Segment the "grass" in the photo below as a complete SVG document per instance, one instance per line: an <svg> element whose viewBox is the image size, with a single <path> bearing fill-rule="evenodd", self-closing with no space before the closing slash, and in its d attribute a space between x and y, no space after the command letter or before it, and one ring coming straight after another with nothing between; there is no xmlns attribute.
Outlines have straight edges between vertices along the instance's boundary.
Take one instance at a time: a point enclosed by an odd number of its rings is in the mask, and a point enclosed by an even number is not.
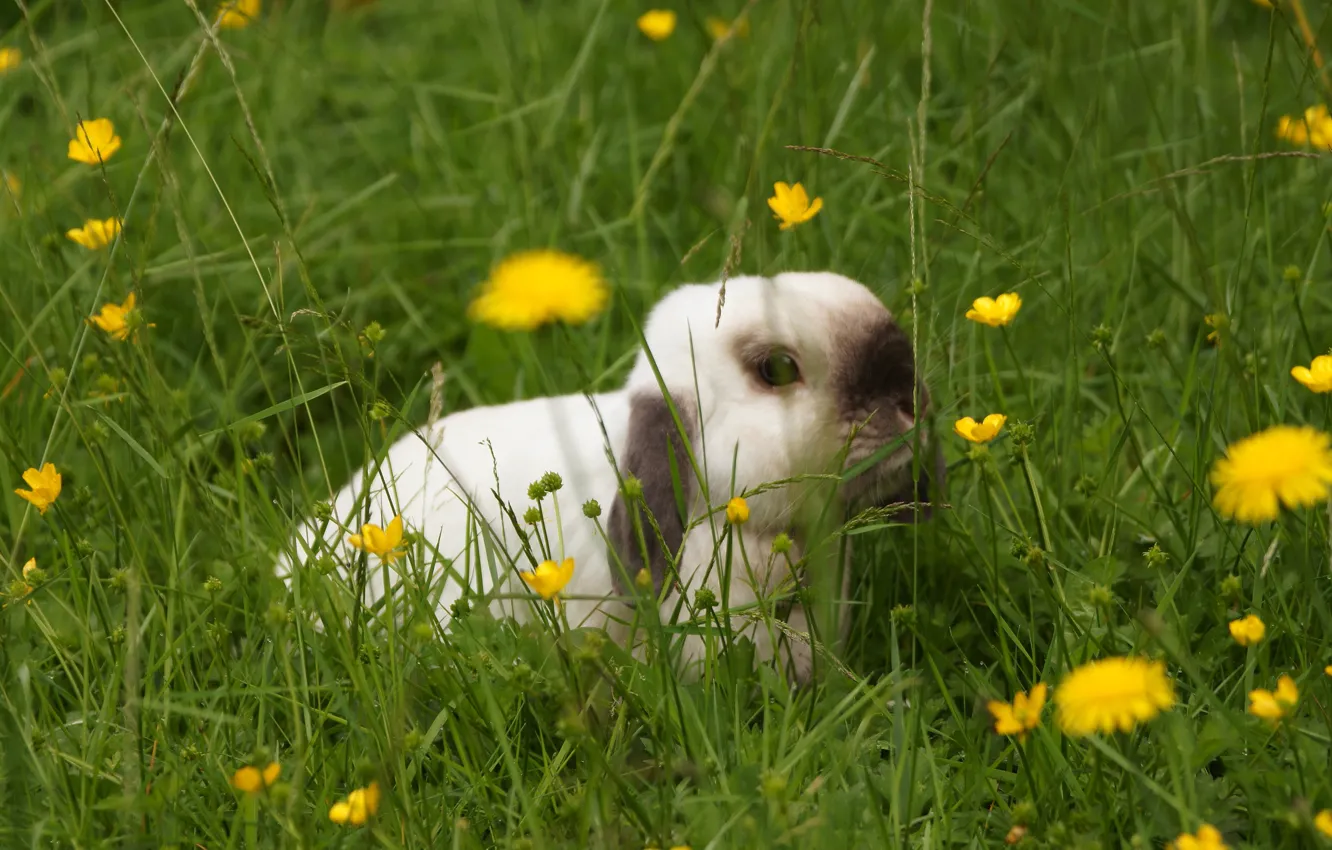
<svg viewBox="0 0 1332 850"><path fill-rule="evenodd" d="M44 516L13 495L0 498L0 564L8 588L0 618L0 844L17 847L551 847L994 846L1026 829L1019 847L1147 847L1214 823L1232 847L1317 847L1312 813L1332 804L1328 521L1317 508L1248 531L1215 515L1206 473L1228 443L1276 422L1328 426L1329 407L1287 374L1328 347L1328 167L1273 138L1276 115L1297 114L1325 93L1294 16L1247 3L929 3L755 1L750 36L713 49L702 19L741 11L738 2L680 2L680 28L659 45L636 34L637 5L611 1L403 0L336 12L313 0L271 1L255 25L208 38L187 1L20 3L0 13L0 45L22 47L24 64L0 79L0 165L23 185L0 200L0 468L10 490L28 467L52 460L64 474L64 494ZM557 645L547 632L468 615L447 632L421 613L384 641L346 623L317 632L271 572L288 527L369 456L426 415L432 362L443 364L445 409L614 385L627 371L638 317L675 284L718 278L733 253L739 272L831 268L869 284L911 329L948 453L950 507L927 524L859 534L852 631L840 654L849 671L797 690L737 648L697 683L593 641ZM1096 658L1129 653L1164 659L1180 702L1131 734L1064 737L1050 716L1023 742L993 734L985 705ZM464 306L493 262L517 249L550 245L597 260L616 287L612 310L589 327L509 336L464 322ZM764 204L775 180L801 181L827 204L814 221L780 234ZM111 117L125 146L101 168L64 157L76 120ZM1296 716L1276 729L1246 714L1246 691L1295 675L1303 695ZM118 344L83 319L134 289L151 328ZM327 808L373 778L386 790L380 814L361 830L331 824ZM952 418L1001 411L1011 419L985 460L947 433ZM1018 290L1026 303L1013 326L990 330L962 318L973 297ZM86 217L126 219L114 249L87 252L62 236ZM227 779L242 764L281 762L281 784L257 798L237 796ZM1268 639L1245 650L1229 639L1226 622L1253 611L1268 623ZM1229 316L1219 347L1207 344L1207 314ZM31 556L46 575L29 593L20 569ZM828 148L877 160L878 165L788 147ZM1315 7L1310 29L1327 46L1327 21Z"/></svg>

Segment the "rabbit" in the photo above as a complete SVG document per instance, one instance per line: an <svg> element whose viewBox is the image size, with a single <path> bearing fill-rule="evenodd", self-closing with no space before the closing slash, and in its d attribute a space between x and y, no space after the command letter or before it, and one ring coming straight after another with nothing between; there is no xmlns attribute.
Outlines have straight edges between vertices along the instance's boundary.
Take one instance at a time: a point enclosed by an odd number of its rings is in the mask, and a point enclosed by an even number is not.
<svg viewBox="0 0 1332 850"><path fill-rule="evenodd" d="M867 472L837 486L837 499L849 506L921 502L932 477L940 484L944 467L936 447L913 481L913 451L929 445L925 437L903 439L927 409L928 395L917 377L910 341L875 294L856 281L831 272L792 272L678 287L658 301L645 323L641 350L623 387L608 393L538 398L456 412L397 441L380 462L371 462L332 498L333 522L306 521L290 549L298 563L323 550L345 566L350 588L360 556L346 540L365 521L385 527L396 514L441 557L425 568L367 558L365 603L381 601L387 577L396 591L429 589L441 623L461 597L487 595L494 614L528 621L536 598L514 573L533 568L514 523L531 506L527 488L549 470L560 475L558 535L550 497L542 505L555 560L574 558L575 571L560 597L568 625L600 627L622 642L634 613L636 576L650 577L666 623L704 586L735 610L756 601L792 573L785 559L770 556L779 533L788 535L791 564L801 556L798 502L808 492L799 482L753 492L763 484L842 472L884 454ZM760 659L781 662L797 681L808 681L813 663L809 644L736 614L731 623L753 639ZM730 569L721 564L726 501L745 493L749 519L732 528ZM696 669L707 649L702 637L690 634L681 645L681 661ZM805 633L806 612L795 604L785 619L790 632ZM580 509L592 499L610 513L596 522ZM277 571L290 585L294 571L288 554Z"/></svg>

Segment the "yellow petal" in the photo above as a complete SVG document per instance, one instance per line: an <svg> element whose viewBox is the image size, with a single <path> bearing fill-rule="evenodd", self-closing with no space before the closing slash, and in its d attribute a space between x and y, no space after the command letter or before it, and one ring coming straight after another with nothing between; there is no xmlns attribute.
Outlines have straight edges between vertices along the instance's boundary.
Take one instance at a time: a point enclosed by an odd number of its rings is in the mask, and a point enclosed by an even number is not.
<svg viewBox="0 0 1332 850"><path fill-rule="evenodd" d="M263 770L263 781L265 786L270 786L274 784L279 777L281 770L280 764L276 762L272 762Z"/></svg>
<svg viewBox="0 0 1332 850"><path fill-rule="evenodd" d="M333 805L329 811L329 819L336 824L347 824L351 813L351 809L347 802L342 801Z"/></svg>
<svg viewBox="0 0 1332 850"><path fill-rule="evenodd" d="M823 200L821 197L817 197L809 206L804 216L806 220L813 218L823 207Z"/></svg>

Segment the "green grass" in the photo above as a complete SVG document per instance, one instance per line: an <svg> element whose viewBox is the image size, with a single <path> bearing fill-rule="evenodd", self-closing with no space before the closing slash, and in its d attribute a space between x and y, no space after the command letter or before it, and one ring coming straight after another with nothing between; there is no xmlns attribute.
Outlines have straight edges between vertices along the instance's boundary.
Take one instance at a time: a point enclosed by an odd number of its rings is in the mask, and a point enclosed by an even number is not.
<svg viewBox="0 0 1332 850"><path fill-rule="evenodd" d="M964 847L996 846L1020 823L1026 847L1149 847L1213 822L1233 847L1317 847L1311 813L1332 806L1329 539L1319 508L1249 531L1214 514L1206 472L1228 443L1276 422L1329 426L1329 407L1286 373L1332 345L1327 309L1329 169L1320 158L1275 157L1274 119L1319 101L1323 88L1292 19L1243 0L1210 3L935 2L926 37L920 4L862 0L757 0L749 36L713 52L702 19L739 12L738 0L678 2L680 29L661 45L639 37L628 1L398 0L335 15L317 0L270 1L256 26L220 34L220 57L185 2L24 2L0 12L0 45L22 47L24 65L0 79L0 167L23 181L19 198L0 191L0 475L8 494L28 467L49 459L65 474L64 494L44 517L13 495L0 496L0 564L8 590L0 617L0 845L7 847ZM700 684L596 643L557 644L548 633L471 615L446 634L422 611L386 640L366 628L315 630L270 570L291 521L426 412L432 362L443 363L446 409L613 385L626 374L637 321L663 291L719 276L738 239L743 273L829 268L865 281L913 332L951 466L947 508L928 524L859 535L852 632L840 655L852 672L797 691L737 649ZM985 705L1093 658L1132 653L1166 660L1180 704L1133 733L1079 740L1060 735L1051 717L1022 744L993 734ZM490 265L513 250L546 245L596 259L615 286L613 309L589 327L515 336L467 325L462 311ZM1246 693L1288 671L1301 683L1297 717L1276 731L1245 713ZM775 180L803 181L827 206L813 222L780 234L764 203ZM75 120L113 118L125 145L102 169L65 159ZM137 343L115 343L83 319L135 289L149 322ZM998 411L1011 419L987 466L947 431L952 418ZM374 777L387 792L378 818L359 831L329 823L328 806ZM282 785L259 800L239 800L226 781L238 766L271 756L283 764ZM1001 332L962 319L975 296L1021 292L1023 313ZM62 236L86 217L126 219L114 251L86 252ZM1227 621L1251 611L1268 622L1268 640L1245 651L1228 638ZM1232 317L1219 349L1207 344L1203 316ZM33 556L46 578L26 597L19 571ZM878 160L880 167L788 147L825 147ZM375 321L386 333L373 349L358 338ZM1032 426L1025 458L1010 436Z"/></svg>

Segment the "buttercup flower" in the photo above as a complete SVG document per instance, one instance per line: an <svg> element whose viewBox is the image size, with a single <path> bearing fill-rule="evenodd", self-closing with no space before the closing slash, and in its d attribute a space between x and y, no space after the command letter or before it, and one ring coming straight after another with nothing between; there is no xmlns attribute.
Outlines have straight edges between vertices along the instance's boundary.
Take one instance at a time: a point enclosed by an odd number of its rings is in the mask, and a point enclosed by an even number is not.
<svg viewBox="0 0 1332 850"><path fill-rule="evenodd" d="M1055 692L1058 725L1067 735L1084 736L1097 732L1131 731L1138 723L1152 719L1175 702L1173 687L1166 674L1163 663L1135 657L1113 657L1084 664L1067 675Z"/></svg>
<svg viewBox="0 0 1332 850"><path fill-rule="evenodd" d="M1006 415L995 413L985 416L982 422L978 423L971 417L963 417L955 422L954 429L957 434L972 443L986 443L995 438L1006 422Z"/></svg>
<svg viewBox="0 0 1332 850"><path fill-rule="evenodd" d="M719 40L729 35L746 38L749 34L749 22L747 16L742 16L732 21L716 16L708 16L705 21L705 27L710 37L714 40Z"/></svg>
<svg viewBox="0 0 1332 850"><path fill-rule="evenodd" d="M1221 834L1216 828L1205 823L1195 834L1183 833L1167 845L1167 850L1227 850L1228 845L1223 842Z"/></svg>
<svg viewBox="0 0 1332 850"><path fill-rule="evenodd" d="M230 784L237 790L251 795L256 794L272 786L277 780L281 771L280 763L272 762L262 770L253 766L245 766L237 770L230 779Z"/></svg>
<svg viewBox="0 0 1332 850"><path fill-rule="evenodd" d="M98 250L109 245L121 231L122 223L120 219L115 217L104 220L89 220L85 222L83 227L69 230L66 234L67 238L90 250Z"/></svg>
<svg viewBox="0 0 1332 850"><path fill-rule="evenodd" d="M1277 137L1295 145L1308 146L1323 150L1332 150L1332 119L1326 106L1322 104L1317 104L1306 109L1301 117L1282 116L1278 121L1275 133Z"/></svg>
<svg viewBox="0 0 1332 850"><path fill-rule="evenodd" d="M1231 621L1228 625L1231 636L1241 646L1250 646L1262 641L1265 636L1266 628L1264 622L1257 616L1252 613L1243 618Z"/></svg>
<svg viewBox="0 0 1332 850"><path fill-rule="evenodd" d="M386 529L370 523L363 525L360 533L347 536L347 542L353 547L379 557L383 562L391 564L406 553L400 548L403 538L403 518L399 515L393 518Z"/></svg>
<svg viewBox="0 0 1332 850"><path fill-rule="evenodd" d="M31 488L30 490L16 489L15 493L35 506L43 515L60 494L62 485L62 476L58 473L54 464L48 462L39 470L31 467L23 473L23 480Z"/></svg>
<svg viewBox="0 0 1332 850"><path fill-rule="evenodd" d="M1291 509L1310 506L1327 499L1332 482L1332 437L1309 426L1278 425L1243 439L1229 446L1225 457L1216 461L1210 473L1211 482L1215 490L1213 502L1220 515L1253 525L1276 519L1281 505Z"/></svg>
<svg viewBox="0 0 1332 850"><path fill-rule="evenodd" d="M1332 677L1332 665L1327 665L1324 669L1325 674Z"/></svg>
<svg viewBox="0 0 1332 850"><path fill-rule="evenodd" d="M340 825L360 826L366 823L370 817L377 813L380 800L380 790L377 782L371 782L368 786L354 790L343 800L333 805L329 812L329 820Z"/></svg>
<svg viewBox="0 0 1332 850"><path fill-rule="evenodd" d="M0 49L0 75L4 74L18 67L21 63L22 55L21 51L17 48L4 47Z"/></svg>
<svg viewBox="0 0 1332 850"><path fill-rule="evenodd" d="M775 182L774 187L774 196L770 197L767 202L775 217L780 222L779 229L786 230L808 221L818 214L823 206L822 197L817 197L811 203L806 190L799 181L793 187L784 182Z"/></svg>
<svg viewBox="0 0 1332 850"><path fill-rule="evenodd" d="M1022 305L1021 297L1016 293L1004 293L995 298L981 297L974 300L972 307L965 315L967 319L993 327L1005 326L1011 323L1019 311Z"/></svg>
<svg viewBox="0 0 1332 850"><path fill-rule="evenodd" d="M80 122L76 130L76 136L68 143L68 158L85 164L96 165L109 159L121 146L121 139L115 132L113 123L106 117Z"/></svg>
<svg viewBox="0 0 1332 850"><path fill-rule="evenodd" d="M519 573L521 579L534 591L547 600L554 598L563 590L573 576L575 564L574 559L566 558L559 564L552 560L547 560L538 565L534 571L524 571Z"/></svg>
<svg viewBox="0 0 1332 850"><path fill-rule="evenodd" d="M1249 693L1249 713L1268 721L1275 722L1292 713L1298 702L1299 692L1294 680L1289 675L1282 675L1278 680L1275 692L1264 689L1255 689Z"/></svg>
<svg viewBox="0 0 1332 850"><path fill-rule="evenodd" d="M637 20L637 25L640 31L651 40L659 42L671 36L676 26L677 20L676 11L655 9L642 14Z"/></svg>
<svg viewBox="0 0 1332 850"><path fill-rule="evenodd" d="M111 303L104 304L99 313L89 318L87 321L121 342L127 339L133 334L137 315L135 310L136 300L136 293L130 292L123 303L119 305ZM150 323L148 327L156 327Z"/></svg>
<svg viewBox="0 0 1332 850"><path fill-rule="evenodd" d="M1018 692L1011 704L996 700L987 702L987 708L995 720L994 731L1001 735L1016 735L1024 739L1027 732L1039 725L1047 694L1047 687L1043 682L1031 687L1030 692Z"/></svg>
<svg viewBox="0 0 1332 850"><path fill-rule="evenodd" d="M1314 819L1314 825L1325 837L1332 838L1332 810L1324 809L1318 812Z"/></svg>
<svg viewBox="0 0 1332 850"><path fill-rule="evenodd" d="M228 0L220 6L217 24L219 28L228 29L237 29L246 27L259 16L261 9L261 0Z"/></svg>
<svg viewBox="0 0 1332 850"><path fill-rule="evenodd" d="M536 250L511 255L495 268L468 309L468 318L504 330L531 330L555 320L581 325L602 312L609 298L608 287L595 265L578 257L551 250Z"/></svg>
<svg viewBox="0 0 1332 850"><path fill-rule="evenodd" d="M748 521L751 512L745 499L741 497L734 497L727 502L726 509L726 514L727 520L730 524L737 525L743 524Z"/></svg>
<svg viewBox="0 0 1332 850"><path fill-rule="evenodd" d="M1309 367L1298 365L1291 368L1290 374L1309 390L1315 393L1323 393L1332 392L1332 356L1324 355L1314 357Z"/></svg>
<svg viewBox="0 0 1332 850"><path fill-rule="evenodd" d="M37 571L38 569L35 557L28 560L24 565L22 569L22 575L25 580L30 579L33 573Z"/></svg>

